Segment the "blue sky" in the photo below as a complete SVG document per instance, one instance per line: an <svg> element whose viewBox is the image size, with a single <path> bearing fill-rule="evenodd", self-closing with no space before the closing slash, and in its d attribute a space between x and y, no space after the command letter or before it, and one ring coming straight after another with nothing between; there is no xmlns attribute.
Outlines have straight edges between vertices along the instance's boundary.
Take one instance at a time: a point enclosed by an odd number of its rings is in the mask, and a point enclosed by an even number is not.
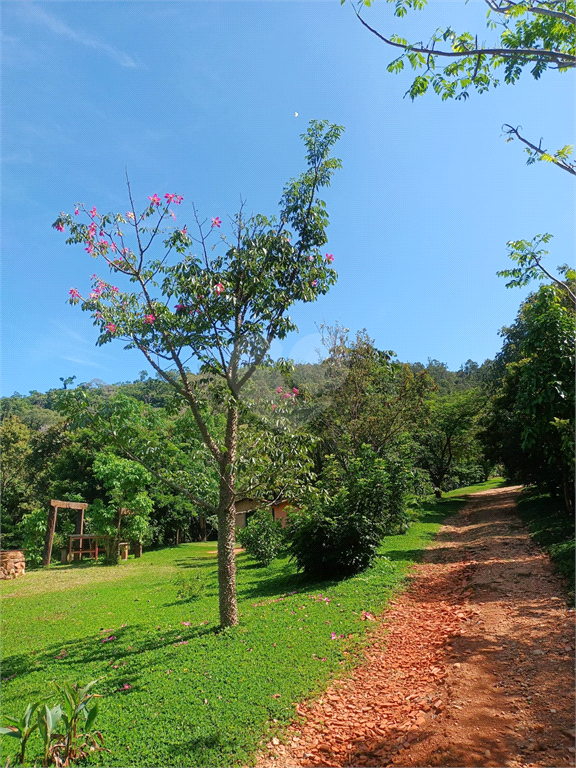
<svg viewBox="0 0 576 768"><path fill-rule="evenodd" d="M142 208L152 193L176 192L185 196L178 222L191 221L191 202L207 217L232 215L242 195L250 212L275 213L285 181L304 170L303 134L310 119L328 119L347 128L334 153L344 162L324 196L330 216L328 252L334 253L339 282L315 304L296 307L292 314L301 331L275 347L277 355L316 362L317 323L338 321L353 330L366 328L380 349L393 349L401 360L413 362L436 358L456 369L469 358L481 362L500 350L499 328L512 322L526 290L509 290L495 272L509 266L505 242L551 231L550 266L574 260L574 188L571 176L543 162L528 168L520 143L506 143L500 129L504 122L522 126L525 135L555 149L574 140L574 75L547 73L537 82L525 73L520 82L462 102L442 102L432 94L413 102L403 97L411 74L389 75L385 67L395 54L358 24L351 9L334 0L227 2L150 1L78 2L2 2L2 395L58 387L60 378L76 374L78 382L97 378L109 383L134 379L147 364L137 351L124 351L120 342L95 348L96 331L88 315L65 303L71 286L85 291L97 266L80 246L69 246L50 226L61 210L71 212L77 200L102 211L126 211L125 168ZM433 0L425 10L396 20L388 3L378 2L365 12L367 20L381 31L419 41L444 24L487 37L483 1Z"/></svg>

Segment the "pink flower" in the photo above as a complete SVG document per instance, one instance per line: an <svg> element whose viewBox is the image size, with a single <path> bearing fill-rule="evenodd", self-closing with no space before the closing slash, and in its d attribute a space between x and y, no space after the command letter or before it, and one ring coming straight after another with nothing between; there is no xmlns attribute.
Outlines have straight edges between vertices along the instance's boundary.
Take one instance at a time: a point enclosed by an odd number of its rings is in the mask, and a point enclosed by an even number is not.
<svg viewBox="0 0 576 768"><path fill-rule="evenodd" d="M219 295L223 293L225 289L224 286L220 281L219 283L215 285L214 289L216 294Z"/></svg>
<svg viewBox="0 0 576 768"><path fill-rule="evenodd" d="M299 393L299 391L298 389L294 387L292 390L293 393L296 397Z"/></svg>
<svg viewBox="0 0 576 768"><path fill-rule="evenodd" d="M168 203L172 203L175 197L175 195L174 194L166 193L164 196Z"/></svg>
<svg viewBox="0 0 576 768"><path fill-rule="evenodd" d="M148 198L151 202L151 205L159 206L161 205L161 201L158 195L155 193L153 196Z"/></svg>
<svg viewBox="0 0 576 768"><path fill-rule="evenodd" d="M75 206L74 214L77 216L79 215L79 210L78 206Z"/></svg>
<svg viewBox="0 0 576 768"><path fill-rule="evenodd" d="M278 405L274 404L271 406L273 411L274 410L278 407L276 406Z"/></svg>
<svg viewBox="0 0 576 768"><path fill-rule="evenodd" d="M181 304L177 304L175 308L178 313L183 311L186 309L185 305Z"/></svg>
<svg viewBox="0 0 576 768"><path fill-rule="evenodd" d="M282 386L278 386L280 387L277 387L276 392L277 394L281 394L283 391L283 390Z"/></svg>
<svg viewBox="0 0 576 768"><path fill-rule="evenodd" d="M56 230L62 232L64 231L64 226L62 223L58 223L55 227Z"/></svg>
<svg viewBox="0 0 576 768"><path fill-rule="evenodd" d="M331 254L326 254L325 258L328 263L332 263L334 260L334 256Z"/></svg>
<svg viewBox="0 0 576 768"><path fill-rule="evenodd" d="M308 262L310 262L314 261L314 257L313 256L309 256L308 258Z"/></svg>
<svg viewBox="0 0 576 768"><path fill-rule="evenodd" d="M176 219L176 217L174 213L170 208L169 211L170 215L175 221Z"/></svg>
<svg viewBox="0 0 576 768"><path fill-rule="evenodd" d="M313 286L311 287L316 287L318 283L317 279L316 281L315 279L314 281L312 281L311 285Z"/></svg>
<svg viewBox="0 0 576 768"><path fill-rule="evenodd" d="M73 288L71 288L69 292L71 298L78 299L82 298L81 297L77 289Z"/></svg>
<svg viewBox="0 0 576 768"><path fill-rule="evenodd" d="M151 326L154 322L156 318L153 314L149 314L144 316L144 323L151 324Z"/></svg>
<svg viewBox="0 0 576 768"><path fill-rule="evenodd" d="M102 639L101 642L103 643L112 641L116 640L116 637L112 635Z"/></svg>
<svg viewBox="0 0 576 768"><path fill-rule="evenodd" d="M126 212L126 217L132 220L136 219L135 218L133 212Z"/></svg>
<svg viewBox="0 0 576 768"><path fill-rule="evenodd" d="M176 195L173 202L176 204L181 204L183 200L183 196L179 195Z"/></svg>
<svg viewBox="0 0 576 768"><path fill-rule="evenodd" d="M93 206L93 208L89 211L89 215L93 218L95 217L97 213L97 209Z"/></svg>
<svg viewBox="0 0 576 768"><path fill-rule="evenodd" d="M105 328L109 333L113 334L116 332L116 328L115 324L111 323L110 323L106 325Z"/></svg>
<svg viewBox="0 0 576 768"><path fill-rule="evenodd" d="M219 228L221 227L221 219L218 217L214 217L216 218L212 218L212 228L216 227Z"/></svg>
<svg viewBox="0 0 576 768"><path fill-rule="evenodd" d="M125 683L122 689L123 690L129 690L133 687L130 684L126 683Z"/></svg>
<svg viewBox="0 0 576 768"><path fill-rule="evenodd" d="M190 620L185 622L181 622L182 625L186 626L190 626L191 624Z"/></svg>
<svg viewBox="0 0 576 768"><path fill-rule="evenodd" d="M184 237L188 235L187 231L187 226L185 225L182 230L180 230L181 237L182 236Z"/></svg>

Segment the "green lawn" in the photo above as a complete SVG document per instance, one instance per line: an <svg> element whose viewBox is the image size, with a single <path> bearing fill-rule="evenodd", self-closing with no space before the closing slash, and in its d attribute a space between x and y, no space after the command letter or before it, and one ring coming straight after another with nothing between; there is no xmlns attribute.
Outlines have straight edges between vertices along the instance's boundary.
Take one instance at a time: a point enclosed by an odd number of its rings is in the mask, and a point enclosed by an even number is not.
<svg viewBox="0 0 576 768"><path fill-rule="evenodd" d="M506 486L508 483L503 477L494 477L483 483L475 485L460 488L444 493L442 497L449 499L459 498L474 493L494 489Z"/></svg>
<svg viewBox="0 0 576 768"><path fill-rule="evenodd" d="M53 681L85 682L100 678L96 691L102 695L97 723L112 754L93 755L92 762L110 766L224 766L250 763L261 739L282 728L294 715L294 702L318 693L330 678L345 673L371 624L360 619L362 611L381 612L392 594L399 589L410 567L422 554L444 518L462 505L459 498L425 506L406 535L387 538L374 565L359 576L338 582L306 583L287 559L278 559L268 569L258 568L245 553L238 556L239 627L218 633L215 542L192 544L145 553L141 560L130 559L115 567L85 564L32 571L19 580L2 582L2 699L4 715L21 714L27 702L50 695ZM207 585L201 597L188 602L177 599L173 578L180 571L204 576ZM27 762L40 755L39 737L31 738ZM2 764L15 750L15 742L4 738Z"/></svg>

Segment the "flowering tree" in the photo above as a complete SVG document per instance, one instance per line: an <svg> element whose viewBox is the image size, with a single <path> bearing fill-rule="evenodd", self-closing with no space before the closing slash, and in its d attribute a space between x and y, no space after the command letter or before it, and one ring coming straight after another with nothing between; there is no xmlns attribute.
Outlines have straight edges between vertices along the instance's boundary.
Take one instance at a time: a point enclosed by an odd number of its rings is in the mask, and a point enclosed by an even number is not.
<svg viewBox="0 0 576 768"><path fill-rule="evenodd" d="M91 292L85 297L76 288L70 291L70 302L91 313L100 332L97 344L101 345L117 339L140 350L154 370L173 387L189 408L219 473L219 497L217 510L203 498L193 499L198 505L218 514L218 562L220 625L229 627L238 623L235 583L234 545L238 431L242 390L259 366L270 363L269 349L272 341L297 329L287 312L296 301L312 302L336 281L332 254L323 255L320 249L326 242L327 215L324 202L317 197L319 188L330 185L331 176L341 163L329 153L344 129L324 121L312 121L303 137L306 146L308 170L285 186L278 219L257 215L245 218L242 210L231 219L233 239L220 238L220 253L209 240L223 224L218 216L208 224L200 220L195 209L196 235L192 236L186 227L170 226L170 218L176 219L173 207L182 204L183 197L168 192L162 199L155 193L142 213L137 212L128 182L130 210L124 214L103 214L78 203L73 214L61 213L53 226L59 231L68 231L67 244L81 243L92 257L102 259L114 275L119 275L132 284L126 291L93 274ZM196 359L202 371L221 378L226 384L226 428L223 440L212 433L202 413L196 386L187 366ZM165 253L152 257L152 248L161 239Z"/></svg>

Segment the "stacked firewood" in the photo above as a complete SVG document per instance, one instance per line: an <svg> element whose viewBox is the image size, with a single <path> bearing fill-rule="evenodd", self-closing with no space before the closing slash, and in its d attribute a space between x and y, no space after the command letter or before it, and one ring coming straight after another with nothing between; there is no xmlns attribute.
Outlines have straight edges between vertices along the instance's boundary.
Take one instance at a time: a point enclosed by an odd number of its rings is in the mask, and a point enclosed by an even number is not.
<svg viewBox="0 0 576 768"><path fill-rule="evenodd" d="M22 550L2 550L0 553L0 579L12 579L24 574L25 572L25 557Z"/></svg>

